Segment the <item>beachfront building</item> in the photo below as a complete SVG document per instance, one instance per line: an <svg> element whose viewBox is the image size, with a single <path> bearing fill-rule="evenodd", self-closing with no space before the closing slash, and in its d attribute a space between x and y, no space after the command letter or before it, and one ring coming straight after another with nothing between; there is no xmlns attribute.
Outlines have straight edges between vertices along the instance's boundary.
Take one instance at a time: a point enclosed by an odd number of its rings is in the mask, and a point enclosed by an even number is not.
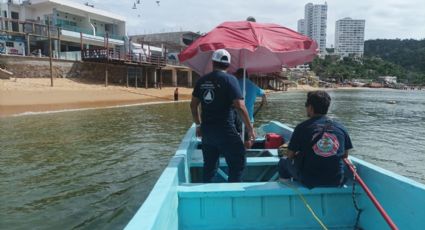
<svg viewBox="0 0 425 230"><path fill-rule="evenodd" d="M344 57L352 55L359 57L363 56L364 50L364 40L365 20L356 20L348 17L336 21L335 32L335 53L340 56Z"/></svg>
<svg viewBox="0 0 425 230"><path fill-rule="evenodd" d="M67 0L31 0L25 1L3 0L0 5L1 17L0 19L2 32L16 35L13 37L21 37L21 40L29 40L26 45L26 54L39 50L41 50L42 54L47 55L49 50L46 30L46 25L49 23L51 27L51 33L54 38L53 46L52 50L55 57L70 55L69 51L78 54L81 49L81 39L85 48L105 47L106 36L109 48L117 51L124 50L124 38L126 34L126 23L125 18L103 10L97 9L92 6L80 4ZM28 34L33 35L32 39L27 36Z"/></svg>
<svg viewBox="0 0 425 230"><path fill-rule="evenodd" d="M306 35L305 28L305 20L303 19L299 19L297 23L297 32L301 33L302 34Z"/></svg>
<svg viewBox="0 0 425 230"><path fill-rule="evenodd" d="M145 49L151 50L156 47L161 48L162 52L162 56L166 57L166 61L168 65L161 70L164 77L164 84L170 84L174 86L183 85L188 86L192 86L192 83L196 82L200 76L192 71L191 69L181 65L178 59L178 54L185 48L202 35L198 33L187 31L182 31L180 32L175 32L159 33L138 35L130 36L130 41L141 44L142 48Z"/></svg>
<svg viewBox="0 0 425 230"><path fill-rule="evenodd" d="M175 32L159 33L138 35L130 36L131 41L142 45L146 50L147 46L151 50L156 47L159 47L162 52L162 56L166 56L168 64L178 64L178 54L185 48L202 35L198 33L187 31L182 31L180 32Z"/></svg>
<svg viewBox="0 0 425 230"><path fill-rule="evenodd" d="M194 32L188 31L183 31L179 32L175 32L159 33L138 35L130 36L130 40L137 43L144 45L149 45L163 48L164 52L167 52L168 57L176 60L178 54L195 40L201 36L200 34Z"/></svg>
<svg viewBox="0 0 425 230"><path fill-rule="evenodd" d="M309 3L305 5L304 20L304 34L308 36L316 41L319 47L320 51L320 55L326 54L326 40L327 18L327 9L328 7L326 1L325 4L315 4ZM298 31L300 32L303 30L299 29Z"/></svg>

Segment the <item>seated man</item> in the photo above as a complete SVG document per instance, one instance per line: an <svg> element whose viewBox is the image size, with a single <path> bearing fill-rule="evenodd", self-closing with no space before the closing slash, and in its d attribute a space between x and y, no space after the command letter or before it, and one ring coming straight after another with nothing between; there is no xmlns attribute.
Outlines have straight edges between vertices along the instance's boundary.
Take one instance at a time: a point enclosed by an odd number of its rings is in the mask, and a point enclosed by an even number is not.
<svg viewBox="0 0 425 230"><path fill-rule="evenodd" d="M307 101L305 104L307 115L310 118L296 126L292 136L286 153L287 157L281 159L278 165L280 180L283 181L293 178L299 181L308 188L340 186L345 182L343 158L348 157L348 150L353 148L350 138L344 126L332 120L326 116L331 100L330 96L324 91L314 91L307 94Z"/></svg>

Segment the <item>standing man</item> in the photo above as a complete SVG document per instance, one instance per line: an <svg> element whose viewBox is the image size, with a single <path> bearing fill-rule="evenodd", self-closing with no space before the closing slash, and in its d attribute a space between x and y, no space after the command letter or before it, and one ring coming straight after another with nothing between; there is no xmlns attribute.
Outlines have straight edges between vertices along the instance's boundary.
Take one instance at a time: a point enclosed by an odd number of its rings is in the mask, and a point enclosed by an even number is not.
<svg viewBox="0 0 425 230"><path fill-rule="evenodd" d="M266 95L264 91L250 80L246 76L245 81L245 94L244 98L245 103L251 123L254 124L254 107L256 99L256 97L262 97L262 101L260 106L267 103L266 99ZM241 91L243 92L243 86L244 82L243 75L244 69L240 68L233 74L237 77ZM238 117L236 117L236 127L239 133L243 132L242 131L242 124L241 120L238 115ZM252 140L247 139L246 135L246 131L245 133L244 144L247 149L251 148L253 144Z"/></svg>
<svg viewBox="0 0 425 230"><path fill-rule="evenodd" d="M344 126L341 124L332 120L326 116L331 100L327 92L323 91L312 91L307 94L307 100L305 104L307 115L310 118L296 126L293 133L288 147L287 158L282 158L279 163L279 176L282 181L293 178L299 181L308 188L341 186L345 182L343 158L348 157L348 151L353 148L350 137Z"/></svg>
<svg viewBox="0 0 425 230"><path fill-rule="evenodd" d="M224 49L219 49L214 52L212 56L213 71L210 73L201 77L197 82L192 94L192 99L190 104L193 120L196 125L196 132L197 136L202 136L202 149L204 162L203 173L203 181L208 184L215 175L219 165L219 155L223 154L229 168L229 175L228 182L240 182L246 162L244 145L235 128L235 108L241 117L247 129L249 138L253 140L255 136L252 124L251 125L241 92L236 78L226 72L231 62L231 55ZM199 116L198 107L201 103L201 117Z"/></svg>
<svg viewBox="0 0 425 230"><path fill-rule="evenodd" d="M250 119L250 120L253 124L254 120L254 107L256 99L256 97L262 97L262 104L266 103L266 95L264 91L264 90L259 87L246 77L245 82L245 103ZM235 76L237 77L240 87L240 88L243 93L243 75L244 69L240 68L235 72Z"/></svg>

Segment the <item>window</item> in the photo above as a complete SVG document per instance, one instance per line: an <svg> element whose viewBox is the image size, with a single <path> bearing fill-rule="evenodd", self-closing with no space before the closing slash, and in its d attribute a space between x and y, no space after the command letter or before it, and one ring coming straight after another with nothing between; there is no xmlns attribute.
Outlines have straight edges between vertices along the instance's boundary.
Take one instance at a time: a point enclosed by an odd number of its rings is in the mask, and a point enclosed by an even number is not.
<svg viewBox="0 0 425 230"><path fill-rule="evenodd" d="M14 47L14 43L12 42L6 42L6 46L9 47Z"/></svg>

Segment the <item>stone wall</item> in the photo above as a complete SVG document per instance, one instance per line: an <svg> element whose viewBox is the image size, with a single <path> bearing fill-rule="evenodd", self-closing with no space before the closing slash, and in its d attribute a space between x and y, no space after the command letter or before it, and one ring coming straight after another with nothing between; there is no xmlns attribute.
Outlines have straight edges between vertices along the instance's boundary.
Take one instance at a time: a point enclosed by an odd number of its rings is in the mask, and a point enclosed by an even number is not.
<svg viewBox="0 0 425 230"><path fill-rule="evenodd" d="M0 55L0 62L5 64L7 70L13 73L13 77L20 78L50 78L50 65L49 58L28 57L5 55ZM59 78L78 78L101 82L105 82L105 63L100 63L62 60L53 60L53 76ZM129 85L135 85L136 73L137 71L137 85L140 87L145 87L146 72L148 76L148 87L155 87L154 80L154 69L142 67L137 68L131 67L129 73ZM126 84L127 78L127 66L121 65L108 64L108 83L122 84L122 85ZM162 70L163 78L163 86L172 86L173 84L171 70ZM187 86L188 84L187 73L178 71L177 82L179 86ZM160 75L157 71L157 81L160 82Z"/></svg>
<svg viewBox="0 0 425 230"><path fill-rule="evenodd" d="M12 72L15 75L12 77L23 78L43 78L50 77L50 63L48 58L28 57L1 55L0 57L0 61L6 65L7 70ZM59 78L79 78L97 81L105 81L105 69L106 65L103 63L96 63L76 61L58 60L53 60L52 64L53 66L53 76ZM124 84L126 81L127 70L126 66L109 64L108 67L108 82L113 83L119 83Z"/></svg>

